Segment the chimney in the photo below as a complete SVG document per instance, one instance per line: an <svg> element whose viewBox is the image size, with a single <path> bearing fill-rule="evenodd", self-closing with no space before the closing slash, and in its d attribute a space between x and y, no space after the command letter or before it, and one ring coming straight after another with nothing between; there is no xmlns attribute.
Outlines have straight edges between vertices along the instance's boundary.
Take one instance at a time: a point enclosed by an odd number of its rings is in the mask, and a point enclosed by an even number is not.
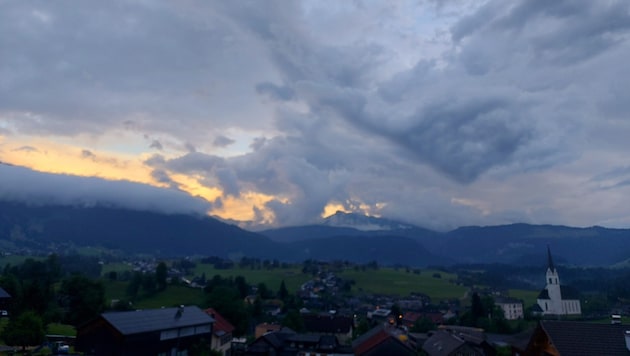
<svg viewBox="0 0 630 356"><path fill-rule="evenodd" d="M627 350L630 351L630 330L626 330L625 333L625 342Z"/></svg>
<svg viewBox="0 0 630 356"><path fill-rule="evenodd" d="M184 305L180 305L177 310L175 315L175 319L179 319L182 315L184 311Z"/></svg>

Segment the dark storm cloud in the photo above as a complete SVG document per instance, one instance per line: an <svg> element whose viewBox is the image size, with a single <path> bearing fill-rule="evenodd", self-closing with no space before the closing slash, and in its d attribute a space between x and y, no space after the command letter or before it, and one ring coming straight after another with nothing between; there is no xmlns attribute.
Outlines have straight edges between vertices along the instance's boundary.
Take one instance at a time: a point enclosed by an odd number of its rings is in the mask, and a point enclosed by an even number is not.
<svg viewBox="0 0 630 356"><path fill-rule="evenodd" d="M82 158L93 159L93 160L96 159L96 155L92 152L90 150L84 149L81 152L81 156Z"/></svg>
<svg viewBox="0 0 630 356"><path fill-rule="evenodd" d="M152 148L154 148L158 150L163 150L163 145L157 140L153 140L150 145L149 147Z"/></svg>
<svg viewBox="0 0 630 356"><path fill-rule="evenodd" d="M0 4L0 51L4 54L0 66L0 113L12 113L9 119L18 133L72 135L86 132L96 134L113 127L121 127L123 122L134 123L133 127L144 132L166 132L198 138L212 131L212 127L195 124L206 119L209 111L217 112L213 127L242 120L231 112L221 111L225 103L234 105L237 97L245 111L260 109L255 100L237 95L244 82L256 83L266 77L249 78L266 65L262 60L254 63L245 59L254 57L236 30L210 6L188 7L182 3L143 3L113 0L106 2L84 2L78 3L63 1L55 3L27 1Z"/></svg>
<svg viewBox="0 0 630 356"><path fill-rule="evenodd" d="M90 178L37 172L23 167L0 165L0 200L25 202L32 204L55 204L79 206L92 206L100 204L138 210L146 210L172 214L176 213L197 214L206 214L212 206L202 199L192 197L183 192L172 189L163 189L126 181L110 181L98 178Z"/></svg>
<svg viewBox="0 0 630 356"><path fill-rule="evenodd" d="M272 83L264 82L265 83L260 83L256 85L256 91L260 94L267 95L275 100L286 101L292 100L295 96L294 90L288 87L284 86L278 86Z"/></svg>
<svg viewBox="0 0 630 356"><path fill-rule="evenodd" d="M207 187L220 186L230 197L252 191L278 197L267 204L282 225L315 220L330 201L354 208L364 203L403 220L442 226L499 221L521 216L524 221L535 221L541 216L570 216L556 203L578 195L572 189L585 189L576 183L540 188L546 181L575 179L584 182L625 164L623 157L628 150L630 97L625 78L630 76L630 20L629 1L588 1L490 0L483 4L473 1L430 1L420 2L423 7L394 1L381 6L356 2L300 3L296 1L236 2L152 3L104 2L97 5L21 2L0 4L0 77L0 125L31 135L99 133L113 126L159 138L169 152L146 159L156 180L167 184L172 173L189 174ZM226 158L217 155L227 144L232 152L248 143L219 135L226 132L245 133L251 149ZM496 184L509 193L488 197ZM605 184L623 182L628 176L621 175Z"/></svg>
<svg viewBox="0 0 630 356"><path fill-rule="evenodd" d="M40 151L36 148L35 147L26 145L27 146L22 146L18 148L12 150L14 151L31 152L38 152Z"/></svg>
<svg viewBox="0 0 630 356"><path fill-rule="evenodd" d="M226 147L234 143L236 141L227 137L222 135L218 135L213 142L213 146L218 147Z"/></svg>

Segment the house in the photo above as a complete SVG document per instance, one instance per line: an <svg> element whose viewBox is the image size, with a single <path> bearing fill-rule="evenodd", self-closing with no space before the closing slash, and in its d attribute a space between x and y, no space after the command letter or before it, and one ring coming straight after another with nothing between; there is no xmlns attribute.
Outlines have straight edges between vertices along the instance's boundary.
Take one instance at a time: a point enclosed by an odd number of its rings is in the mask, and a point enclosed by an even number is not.
<svg viewBox="0 0 630 356"><path fill-rule="evenodd" d="M211 349L220 352L222 355L227 356L231 354L231 344L233 336L232 333L235 329L233 325L215 310L211 308L209 308L204 311L214 319L211 342Z"/></svg>
<svg viewBox="0 0 630 356"><path fill-rule="evenodd" d="M442 324L444 320L442 314L439 312L426 312L422 313L418 312L412 312L408 311L403 314L402 320L402 324L412 329L417 321L423 318L430 320L433 324L438 325Z"/></svg>
<svg viewBox="0 0 630 356"><path fill-rule="evenodd" d="M403 314L402 320L402 324L409 328L413 327L415 323L423 317L423 313L408 311Z"/></svg>
<svg viewBox="0 0 630 356"><path fill-rule="evenodd" d="M579 298L579 293L570 287L561 285L558 272L554 265L549 247L548 248L548 265L546 273L546 287L538 294L537 303L542 311L542 315L581 315L581 306Z"/></svg>
<svg viewBox="0 0 630 356"><path fill-rule="evenodd" d="M248 346L245 355L301 355L318 354L325 355L329 354L340 355L352 355L352 349L348 346L341 345L334 335L314 334L299 334L292 330L287 328L282 328L281 330L266 333L258 338Z"/></svg>
<svg viewBox="0 0 630 356"><path fill-rule="evenodd" d="M11 295L2 288L0 286L0 316L6 316L8 315L8 311L6 311L10 309L11 297Z"/></svg>
<svg viewBox="0 0 630 356"><path fill-rule="evenodd" d="M373 311L367 313L367 318L375 322L384 322L393 323L394 319L393 315L392 314L391 309L379 308L378 308Z"/></svg>
<svg viewBox="0 0 630 356"><path fill-rule="evenodd" d="M255 330L255 338L258 338L267 333L272 332L279 331L283 328L282 325L278 324L274 324L266 323L267 322L256 325Z"/></svg>
<svg viewBox="0 0 630 356"><path fill-rule="evenodd" d="M605 324L571 321L541 320L536 328L525 350L513 350L513 355L552 355L556 356L569 355L575 356L586 355L604 355L611 356L622 355L626 356L630 355L630 326L617 324Z"/></svg>
<svg viewBox="0 0 630 356"><path fill-rule="evenodd" d="M487 341L482 329L468 327L454 326L441 326L437 331L433 332L429 338L424 343L422 347L423 351L430 356L451 356L459 355L482 356L492 356L498 354L492 345Z"/></svg>
<svg viewBox="0 0 630 356"><path fill-rule="evenodd" d="M304 322L304 326L307 332L330 335L336 336L340 343L345 344L352 338L353 332L353 319L348 316L344 316L328 314L307 314L302 316Z"/></svg>
<svg viewBox="0 0 630 356"><path fill-rule="evenodd" d="M214 319L196 306L182 307L105 313L92 320L77 327L76 350L92 355L164 355L188 353L190 349L196 346L210 343Z"/></svg>
<svg viewBox="0 0 630 356"><path fill-rule="evenodd" d="M515 320L524 318L523 306L523 302L518 299L506 297L496 297L495 300L495 305L499 307L503 310L506 320Z"/></svg>
<svg viewBox="0 0 630 356"><path fill-rule="evenodd" d="M379 325L370 330L356 339L352 344L352 348L356 356L398 355L405 356L416 355L416 346L400 328L388 325Z"/></svg>

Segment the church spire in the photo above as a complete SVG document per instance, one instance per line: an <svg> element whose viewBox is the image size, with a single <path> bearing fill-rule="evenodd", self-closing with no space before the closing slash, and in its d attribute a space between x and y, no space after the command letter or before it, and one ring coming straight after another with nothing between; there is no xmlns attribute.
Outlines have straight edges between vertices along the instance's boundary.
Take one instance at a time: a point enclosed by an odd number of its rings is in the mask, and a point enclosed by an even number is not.
<svg viewBox="0 0 630 356"><path fill-rule="evenodd" d="M552 272L555 271L555 266L554 266L551 254L549 245L547 246L548 254L548 267Z"/></svg>

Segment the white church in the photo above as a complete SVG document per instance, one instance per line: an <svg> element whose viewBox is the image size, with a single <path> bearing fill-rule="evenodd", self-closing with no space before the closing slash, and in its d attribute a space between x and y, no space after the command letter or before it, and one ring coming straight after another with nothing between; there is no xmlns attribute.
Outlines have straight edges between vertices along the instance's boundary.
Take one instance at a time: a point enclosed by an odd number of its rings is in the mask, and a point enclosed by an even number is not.
<svg viewBox="0 0 630 356"><path fill-rule="evenodd" d="M567 286L561 286L558 272L554 265L549 247L548 245L548 265L546 273L546 287L538 294L537 303L541 310L542 315L581 315L581 306L579 298L579 293L573 289Z"/></svg>

